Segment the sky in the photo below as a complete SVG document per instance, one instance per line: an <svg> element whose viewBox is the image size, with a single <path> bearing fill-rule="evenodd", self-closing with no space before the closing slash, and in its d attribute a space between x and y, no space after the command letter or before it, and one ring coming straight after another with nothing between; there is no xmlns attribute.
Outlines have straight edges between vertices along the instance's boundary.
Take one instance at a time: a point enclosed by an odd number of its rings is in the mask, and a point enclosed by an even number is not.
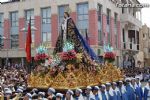
<svg viewBox="0 0 150 100"><path fill-rule="evenodd" d="M142 23L148 25L150 28L150 7L148 8L143 8L142 11ZM140 3L146 3L150 4L150 0L139 0Z"/></svg>
<svg viewBox="0 0 150 100"><path fill-rule="evenodd" d="M142 11L142 23L145 24L150 27L150 7L148 8L143 8ZM150 4L150 0L137 0L141 3L146 3ZM0 0L0 2L7 1L9 0Z"/></svg>

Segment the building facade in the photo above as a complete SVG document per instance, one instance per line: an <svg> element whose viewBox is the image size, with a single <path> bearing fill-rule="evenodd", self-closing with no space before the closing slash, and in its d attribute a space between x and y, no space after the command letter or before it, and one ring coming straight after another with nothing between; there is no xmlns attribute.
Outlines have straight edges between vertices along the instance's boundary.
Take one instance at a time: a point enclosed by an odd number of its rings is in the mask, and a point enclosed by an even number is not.
<svg viewBox="0 0 150 100"><path fill-rule="evenodd" d="M143 47L144 57L144 65L145 67L150 66L150 29L147 25L143 25L141 30L142 36L141 35L142 41L143 46L142 44Z"/></svg>
<svg viewBox="0 0 150 100"><path fill-rule="evenodd" d="M116 60L116 65L120 66L122 62L122 51L128 48L121 49L122 45L129 40L121 41L123 37L121 36L123 28L127 36L129 28L125 28L131 24L138 27L132 29L136 31L136 35L141 26L141 22L134 17L136 16L126 15L128 12L128 10L122 13L122 8L117 7L115 3L121 3L126 0L71 0L32 0L16 0L0 4L0 35L7 38L3 40L4 44L3 48L0 51L0 56L1 60L0 61L3 65L9 61L10 63L21 62L23 65L25 62L25 46L27 25L31 17L32 31L32 56L36 55L35 54L35 48L42 44L49 48L50 54L54 47L55 47L55 43L58 35L60 33L60 29L61 23L63 19L63 13L68 6L71 10L70 14L78 28L80 32L84 37L87 32L89 37L91 46L100 57L102 57L104 52L103 49L103 45L110 44L114 49L117 55ZM138 42L135 44L137 48L132 50L138 51L138 47ZM135 0L132 0L133 3L139 3ZM132 21L129 19L132 18ZM133 9L131 13L133 13Z"/></svg>
<svg viewBox="0 0 150 100"><path fill-rule="evenodd" d="M130 67L138 67L139 65L142 66L143 62L144 64L143 57L142 46L141 42L142 44L141 38L142 40L141 35L142 35L140 31L140 30L142 27L142 23L141 18L142 20L141 13L141 8L135 8L129 7L127 8L122 8L121 15L121 32L122 30L121 34L122 50L122 66L125 67L129 66ZM136 0L123 0L123 2L129 4L127 3L132 4L141 4Z"/></svg>

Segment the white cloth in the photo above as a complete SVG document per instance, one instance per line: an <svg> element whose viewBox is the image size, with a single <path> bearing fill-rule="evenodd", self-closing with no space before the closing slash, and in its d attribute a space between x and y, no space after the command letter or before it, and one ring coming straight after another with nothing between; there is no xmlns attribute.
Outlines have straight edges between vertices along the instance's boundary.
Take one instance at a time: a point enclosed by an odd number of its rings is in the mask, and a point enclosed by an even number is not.
<svg viewBox="0 0 150 100"><path fill-rule="evenodd" d="M114 96L113 90L114 91L112 88L112 86L109 91L110 96Z"/></svg>
<svg viewBox="0 0 150 100"><path fill-rule="evenodd" d="M135 90L137 86L136 83L134 86L130 83L131 88L135 91Z"/></svg>
<svg viewBox="0 0 150 100"><path fill-rule="evenodd" d="M136 81L135 86L135 88L140 87L141 87L141 84L140 79L138 85ZM138 78L140 77L135 77Z"/></svg>
<svg viewBox="0 0 150 100"><path fill-rule="evenodd" d="M114 96L114 91L117 95L118 93L119 92L120 92L118 88L116 86L115 90L113 89L111 88L113 87L111 87L109 92L110 96Z"/></svg>
<svg viewBox="0 0 150 100"><path fill-rule="evenodd" d="M148 83L145 87L148 91L148 96L150 96L150 87Z"/></svg>
<svg viewBox="0 0 150 100"><path fill-rule="evenodd" d="M118 96L118 91L120 93L119 89L118 88L117 86L115 89L115 91Z"/></svg>
<svg viewBox="0 0 150 100"><path fill-rule="evenodd" d="M73 96L71 94L71 96L70 100L74 100ZM66 99L67 98L63 99L66 100Z"/></svg>
<svg viewBox="0 0 150 100"><path fill-rule="evenodd" d="M150 96L150 91L149 89L148 96L149 98Z"/></svg>
<svg viewBox="0 0 150 100"><path fill-rule="evenodd" d="M95 98L94 93L93 95L92 91L90 91L89 97L88 99L86 95L84 98L84 100L89 100L93 99L94 100Z"/></svg>
<svg viewBox="0 0 150 100"><path fill-rule="evenodd" d="M99 95L100 99L101 100L102 100L102 95L101 91ZM106 99L108 100L108 95L106 91L105 90Z"/></svg>
<svg viewBox="0 0 150 100"><path fill-rule="evenodd" d="M119 91L123 94L126 93L126 89L124 85L121 86L121 91Z"/></svg>
<svg viewBox="0 0 150 100"><path fill-rule="evenodd" d="M68 18L64 18L64 20L61 26L63 31L64 31L63 34L63 40L66 41L66 37L67 29L67 22L69 18L70 20L70 17L66 17Z"/></svg>
<svg viewBox="0 0 150 100"><path fill-rule="evenodd" d="M78 100L84 100L84 99L82 94L81 93Z"/></svg>
<svg viewBox="0 0 150 100"><path fill-rule="evenodd" d="M94 99L95 97L92 91L90 91L90 99Z"/></svg>

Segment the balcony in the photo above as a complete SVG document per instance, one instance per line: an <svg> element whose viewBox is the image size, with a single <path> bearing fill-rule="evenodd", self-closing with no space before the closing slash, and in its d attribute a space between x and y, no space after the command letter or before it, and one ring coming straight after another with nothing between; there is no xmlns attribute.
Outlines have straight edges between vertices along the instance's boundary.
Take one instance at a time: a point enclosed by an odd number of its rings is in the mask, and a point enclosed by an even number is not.
<svg viewBox="0 0 150 100"><path fill-rule="evenodd" d="M128 50L139 51L139 44L137 44L130 42L123 42L122 45L122 49L124 50Z"/></svg>
<svg viewBox="0 0 150 100"><path fill-rule="evenodd" d="M124 22L128 22L132 24L141 28L142 26L142 22L134 17L135 16L133 16L129 14L125 13L121 15L121 21Z"/></svg>

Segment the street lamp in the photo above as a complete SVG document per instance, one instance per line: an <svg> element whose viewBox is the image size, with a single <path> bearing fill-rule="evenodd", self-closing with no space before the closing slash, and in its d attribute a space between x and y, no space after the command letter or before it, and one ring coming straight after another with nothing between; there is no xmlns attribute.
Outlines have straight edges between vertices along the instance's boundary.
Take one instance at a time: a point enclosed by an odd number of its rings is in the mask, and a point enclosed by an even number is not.
<svg viewBox="0 0 150 100"><path fill-rule="evenodd" d="M31 27L31 31L36 31L38 29L36 27L32 26ZM25 27L21 29L21 31L26 32L27 32L27 27L26 29Z"/></svg>
<svg viewBox="0 0 150 100"><path fill-rule="evenodd" d="M31 27L31 31L36 31L38 29L36 27L32 26ZM19 31L26 32L29 30L25 27L23 28ZM25 32L24 36L24 38L26 34ZM24 40L25 42L25 39Z"/></svg>

